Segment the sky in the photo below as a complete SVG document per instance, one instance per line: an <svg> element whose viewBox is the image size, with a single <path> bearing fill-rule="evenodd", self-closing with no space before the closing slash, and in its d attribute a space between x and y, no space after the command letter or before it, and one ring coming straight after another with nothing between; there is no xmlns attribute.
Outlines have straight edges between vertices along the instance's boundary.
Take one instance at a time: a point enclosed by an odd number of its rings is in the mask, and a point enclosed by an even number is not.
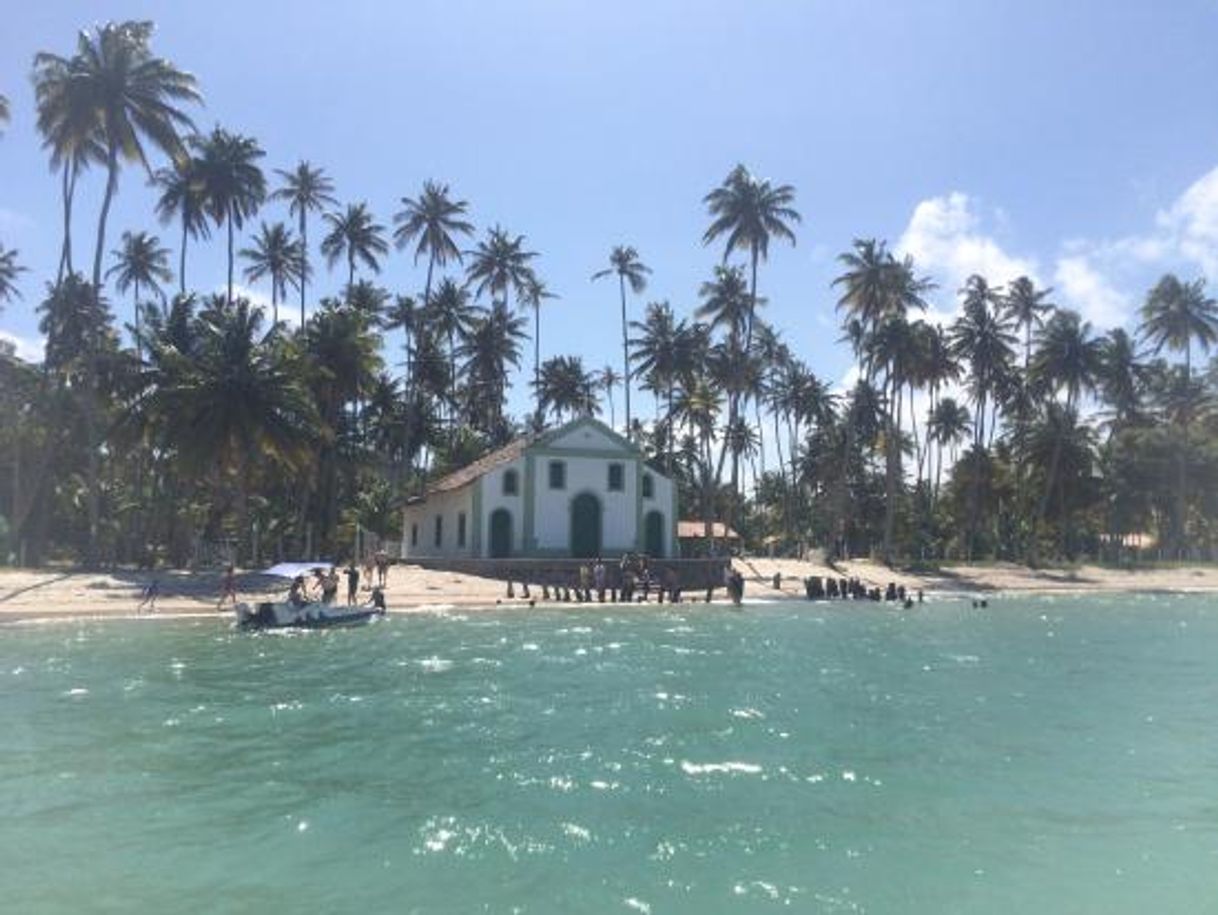
<svg viewBox="0 0 1218 915"><path fill-rule="evenodd" d="M342 203L366 201L383 224L430 178L447 183L469 206L480 233L495 223L526 236L539 274L559 297L542 310L542 355L579 354L590 368L621 362L617 284L591 281L615 244L631 244L653 271L647 291L629 303L639 319L647 301L666 300L688 315L723 251L700 242L708 220L702 199L738 162L771 181L794 185L801 220L796 246L776 244L759 276L766 317L817 374L833 383L849 376L850 352L839 338L832 283L839 255L859 236L885 239L939 284L931 317L949 320L964 278L978 271L997 284L1027 273L1100 329L1134 325L1147 288L1165 271L1218 279L1218 2L1197 0L988 0L724 2L720 0L576 3L551 0L411 2L97 3L15 4L0 35L0 92L10 97L13 118L0 140L0 245L20 251L22 298L0 311L0 333L31 358L41 353L35 308L55 270L61 238L58 188L35 130L29 64L39 49L70 54L78 30L103 19L153 19L155 52L196 75L207 104L191 113L201 130L220 125L259 140L268 172L307 159L330 172ZM157 224L144 174L125 169L107 231L110 250L124 229L157 231L176 258L177 230ZM75 251L91 253L103 179L96 170L85 177L76 202ZM225 279L223 232L190 251L191 286L218 290ZM393 292L418 293L426 265L395 251L376 280ZM316 296L338 294L345 270L326 272L314 250ZM253 222L289 220L284 207L269 203ZM520 380L508 406L521 413L530 394ZM120 319L131 321L131 303L110 294Z"/></svg>

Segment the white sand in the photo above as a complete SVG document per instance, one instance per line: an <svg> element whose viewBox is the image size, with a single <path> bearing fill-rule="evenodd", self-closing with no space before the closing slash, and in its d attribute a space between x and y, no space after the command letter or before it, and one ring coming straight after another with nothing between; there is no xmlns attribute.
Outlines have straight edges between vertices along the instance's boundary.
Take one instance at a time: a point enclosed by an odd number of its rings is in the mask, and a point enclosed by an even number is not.
<svg viewBox="0 0 1218 915"><path fill-rule="evenodd" d="M938 576L892 571L873 561L855 560L839 564L836 571L818 562L756 558L737 561L737 566L749 581L747 596L804 599L802 579L810 575L858 577L869 586L883 586L890 580L912 591L919 589L932 593L962 591L1048 593L1127 592L1218 592L1218 567L1199 566L1124 572L1087 565L1068 570L1031 570L1011 563L947 567ZM88 573L63 569L26 570L0 569L0 622L27 619L136 616L142 591L152 574L132 572ZM428 612L447 607L527 606L528 601L518 595L507 599L505 583L468 574L426 570L417 566L398 565L391 568L386 597L391 613ZM217 610L221 576L218 572L162 572L155 614L144 612L145 616L217 615L232 612L228 606ZM255 600L284 595L287 589L269 579L243 574L239 579L240 599ZM784 576L781 591L774 591L770 583L776 570ZM534 589L532 597L540 603L539 589ZM345 580L340 587L340 598L345 597ZM702 592L690 591L688 597L700 597ZM716 599L723 600L723 590L717 590Z"/></svg>

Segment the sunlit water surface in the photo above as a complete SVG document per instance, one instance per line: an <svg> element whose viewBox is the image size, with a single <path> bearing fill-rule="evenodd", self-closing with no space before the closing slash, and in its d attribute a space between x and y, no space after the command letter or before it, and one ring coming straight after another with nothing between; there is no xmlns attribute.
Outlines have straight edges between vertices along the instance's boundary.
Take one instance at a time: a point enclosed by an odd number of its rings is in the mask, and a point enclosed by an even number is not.
<svg viewBox="0 0 1218 915"><path fill-rule="evenodd" d="M1218 598L1148 597L995 600L982 612L963 601L938 601L910 613L856 605L754 604L741 613L706 608L483 612L392 619L362 630L290 635L235 633L218 620L61 623L0 628L0 908L8 912L661 912L1118 913L1218 911Z"/></svg>

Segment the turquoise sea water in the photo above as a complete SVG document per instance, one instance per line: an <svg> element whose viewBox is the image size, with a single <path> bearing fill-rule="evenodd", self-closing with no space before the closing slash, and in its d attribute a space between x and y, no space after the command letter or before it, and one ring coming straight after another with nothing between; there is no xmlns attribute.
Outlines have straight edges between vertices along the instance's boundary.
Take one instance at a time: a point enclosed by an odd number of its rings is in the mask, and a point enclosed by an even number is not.
<svg viewBox="0 0 1218 915"><path fill-rule="evenodd" d="M707 608L471 613L391 619L362 630L291 635L235 633L219 621L143 621L10 626L0 630L0 908L7 912L621 912L1118 913L1218 911L1218 597L996 600L983 612L962 601L937 601L909 614L852 605L753 605L743 613Z"/></svg>

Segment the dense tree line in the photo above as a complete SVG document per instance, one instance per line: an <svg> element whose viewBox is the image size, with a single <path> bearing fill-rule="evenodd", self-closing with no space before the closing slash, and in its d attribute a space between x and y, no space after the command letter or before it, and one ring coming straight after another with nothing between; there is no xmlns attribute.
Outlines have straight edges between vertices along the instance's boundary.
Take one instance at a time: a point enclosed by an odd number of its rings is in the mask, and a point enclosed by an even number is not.
<svg viewBox="0 0 1218 915"><path fill-rule="evenodd" d="M551 298L526 238L495 224L479 236L466 203L442 182L429 180L383 225L368 202L343 202L326 171L307 161L267 174L257 140L221 127L199 133L190 115L200 96L194 77L153 53L151 24L125 21L82 32L70 56L39 52L33 65L37 126L58 182L64 232L59 263L36 307L47 348L41 365L0 357L0 503L0 544L11 560L187 563L222 543L242 558L336 554L350 545L356 525L389 539L397 535L397 504L432 478L546 422L607 412L635 440L658 469L677 479L686 516L728 520L755 547L878 555L890 561L999 558L1037 563L1048 557L1119 559L1132 543L1153 543L1157 556L1212 556L1218 515L1218 367L1194 364L1218 337L1218 309L1201 282L1164 276L1147 295L1137 330L1099 332L1024 276L1000 288L975 275L959 291L959 317L944 327L923 318L935 284L877 239L859 239L840 258L836 309L859 370L851 387L835 392L766 320L761 275L773 242L796 242L795 190L736 167L704 199L709 224L701 241L723 255L685 316L663 301L638 305L652 271L633 247L621 244L591 279L617 280L611 304L620 315L622 364L593 369L574 353L541 359L541 315ZM110 205L128 167L145 170L158 188L154 217L173 234L176 253L144 226L108 242ZM200 294L187 283L190 250L215 231L227 255L224 294ZM104 182L91 253L73 251L74 198L81 179ZM375 280L394 247L426 267L422 290L393 293ZM531 337L533 410L510 417L506 397ZM0 304L17 300L24 271L17 252L0 244ZM236 294L237 275L269 291L270 314ZM343 283L337 297L314 294L321 258ZM113 309L129 300L132 321L118 324ZM652 395L651 409L639 409L631 390ZM11 115L0 96L0 123Z"/></svg>

